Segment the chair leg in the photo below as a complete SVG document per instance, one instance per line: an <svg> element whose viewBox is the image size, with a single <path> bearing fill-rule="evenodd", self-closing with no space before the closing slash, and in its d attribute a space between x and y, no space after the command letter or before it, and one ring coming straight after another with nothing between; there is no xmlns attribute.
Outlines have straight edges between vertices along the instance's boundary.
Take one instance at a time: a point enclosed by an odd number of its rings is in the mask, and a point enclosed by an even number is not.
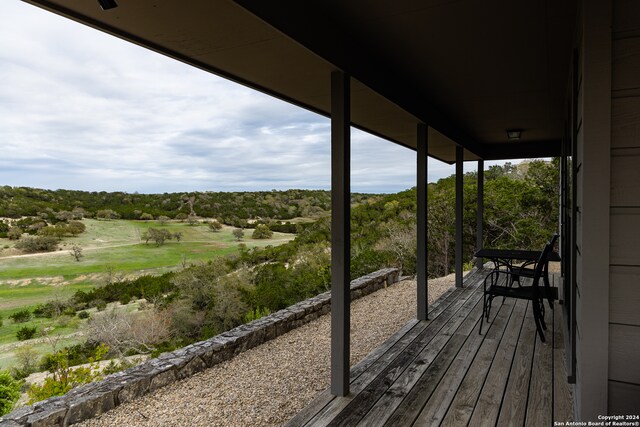
<svg viewBox="0 0 640 427"><path fill-rule="evenodd" d="M479 335L482 335L482 329L485 313L485 298L483 295L483 310L481 318L481 322L479 330Z"/></svg>
<svg viewBox="0 0 640 427"><path fill-rule="evenodd" d="M539 312L540 316L540 322L542 327L546 332L547 328L546 323L544 319L545 315L545 311L543 298L538 301Z"/></svg>
<svg viewBox="0 0 640 427"><path fill-rule="evenodd" d="M536 326L537 331L542 342L545 342L545 338L542 326L543 322L540 317L540 312L539 307L536 300L532 300L532 307L534 315L534 319Z"/></svg>

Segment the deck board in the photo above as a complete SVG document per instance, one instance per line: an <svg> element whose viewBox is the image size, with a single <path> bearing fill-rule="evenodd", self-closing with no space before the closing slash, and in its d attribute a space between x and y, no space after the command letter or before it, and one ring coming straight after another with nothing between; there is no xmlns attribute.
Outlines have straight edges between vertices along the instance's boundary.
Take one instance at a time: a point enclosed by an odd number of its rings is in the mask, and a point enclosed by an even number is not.
<svg viewBox="0 0 640 427"><path fill-rule="evenodd" d="M514 359L515 351L520 333L523 325L523 319L525 311L527 307L527 301L518 299L512 312L508 323L493 360L470 421L470 425L483 425L492 426L496 424L508 379Z"/></svg>
<svg viewBox="0 0 640 427"><path fill-rule="evenodd" d="M397 345L393 347L372 364L371 368L366 371L352 381L350 387L351 391L349 395L335 400L332 404L325 407L313 418L309 421L309 425L318 426L327 426L336 418L345 416L341 414L355 398L367 405L367 397L370 391L379 388L381 384L388 386L411 362L416 356L438 333L465 302L468 298L476 296L475 289L479 284L477 283L470 287L451 294L455 297L447 304L443 304L436 309L433 314L433 320L420 322L399 340ZM362 393L366 388L366 392Z"/></svg>
<svg viewBox="0 0 640 427"><path fill-rule="evenodd" d="M497 425L506 427L515 426L523 426L526 413L526 406L529 389L529 383L533 360L534 343L536 336L535 322L527 315L522 327L508 381ZM527 311L532 310L528 306Z"/></svg>
<svg viewBox="0 0 640 427"><path fill-rule="evenodd" d="M554 343L562 342L559 309L546 311L547 343L543 345L537 337L530 304L510 299L494 302L489 324L484 324L482 334L478 333L482 307L482 280L487 272L479 269L465 277L465 288L452 290L431 307L430 320L409 323L351 370L351 393L345 397L335 397L325 390L308 406L288 422L287 426L385 426L533 425L540 426L551 425L556 410L562 421L571 420L571 403L563 367L562 348L554 348Z"/></svg>

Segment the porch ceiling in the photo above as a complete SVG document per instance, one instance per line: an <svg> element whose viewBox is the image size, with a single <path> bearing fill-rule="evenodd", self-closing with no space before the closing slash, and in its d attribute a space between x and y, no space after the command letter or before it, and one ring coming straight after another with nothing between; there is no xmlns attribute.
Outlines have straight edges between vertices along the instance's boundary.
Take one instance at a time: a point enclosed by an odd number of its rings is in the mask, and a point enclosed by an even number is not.
<svg viewBox="0 0 640 427"><path fill-rule="evenodd" d="M36 5L324 115L330 111L330 72L340 69L352 75L352 121L355 126L415 150L416 122L429 124L429 155L450 162L455 161L455 142L465 147L465 160L552 156L558 154L575 19L575 0L516 2L509 0L397 0L391 2L374 2L366 0L286 0L267 2L260 0L192 0L181 2L162 2L155 0L118 0L118 8L102 11L96 0L24 0ZM513 128L523 129L521 141L508 143L505 130Z"/></svg>

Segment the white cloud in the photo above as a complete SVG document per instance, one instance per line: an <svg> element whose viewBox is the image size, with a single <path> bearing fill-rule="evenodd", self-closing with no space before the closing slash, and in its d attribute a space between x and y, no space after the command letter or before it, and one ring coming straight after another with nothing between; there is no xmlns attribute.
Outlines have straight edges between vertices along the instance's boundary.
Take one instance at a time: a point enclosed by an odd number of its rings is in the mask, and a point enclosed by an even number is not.
<svg viewBox="0 0 640 427"><path fill-rule="evenodd" d="M167 192L194 190L261 190L295 188L330 188L329 120L309 112L18 1L2 1L0 5L0 148L0 185L7 185L113 191ZM415 152L354 129L352 152L352 190L360 192L391 192L415 186ZM434 160L430 165L430 181L452 174L454 169Z"/></svg>

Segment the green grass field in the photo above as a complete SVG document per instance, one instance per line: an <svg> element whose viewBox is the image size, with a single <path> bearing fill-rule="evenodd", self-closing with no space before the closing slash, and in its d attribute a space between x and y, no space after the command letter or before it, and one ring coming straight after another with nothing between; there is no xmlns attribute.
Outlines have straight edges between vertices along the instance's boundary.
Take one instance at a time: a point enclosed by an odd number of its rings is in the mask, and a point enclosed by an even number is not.
<svg viewBox="0 0 640 427"><path fill-rule="evenodd" d="M101 221L85 219L86 231L81 236L63 239L57 252L21 255L13 249L13 242L6 239L0 239L0 289L0 315L5 321L0 331L0 360L0 368L8 366L4 363L13 360L7 345L16 342L15 332L23 326L37 326L39 330L52 325L51 319L34 319L24 324L15 324L7 317L23 308L30 308L55 298L66 299L79 290L87 290L101 283L108 270L121 274L158 274L181 267L185 263L189 264L236 252L240 243L250 247L282 244L293 239L294 235L276 232L271 239L261 240L251 239L252 230L246 230L244 239L238 243L232 234L233 227L225 227L218 232L211 232L206 224L191 225L174 221L161 226L157 221ZM180 243L173 239L159 247L151 241L146 245L140 236L150 227L165 229L172 233L182 232ZM77 331L81 322L70 322L65 327L56 326L56 333L67 334ZM72 245L78 245L83 248L83 258L78 263L70 253ZM37 347L47 348L41 342Z"/></svg>

